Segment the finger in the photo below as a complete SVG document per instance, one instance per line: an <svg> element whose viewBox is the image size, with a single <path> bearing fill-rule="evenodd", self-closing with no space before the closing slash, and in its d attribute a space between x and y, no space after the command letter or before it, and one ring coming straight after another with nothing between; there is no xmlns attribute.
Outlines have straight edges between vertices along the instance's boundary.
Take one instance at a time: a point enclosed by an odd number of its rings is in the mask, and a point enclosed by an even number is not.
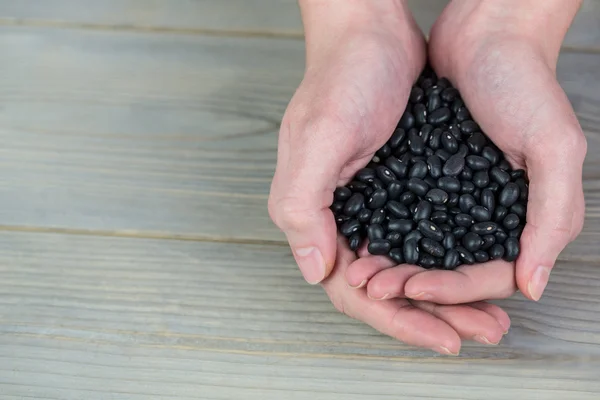
<svg viewBox="0 0 600 400"><path fill-rule="evenodd" d="M368 257L360 258L348 266L345 274L348 285L354 288L361 288L367 285L368 280L379 272L387 268L393 267L396 264L387 257L377 256L366 256Z"/></svg>
<svg viewBox="0 0 600 400"><path fill-rule="evenodd" d="M485 312L494 317L503 329L504 334L507 334L510 328L511 324L510 318L506 312L501 308L497 305L485 302L477 302L473 303L470 303L469 306L473 307Z"/></svg>
<svg viewBox="0 0 600 400"><path fill-rule="evenodd" d="M383 270L375 275L368 281L367 290L368 297L375 300L382 300L396 298L405 298L405 283L413 276L424 270L424 269L418 266L406 264Z"/></svg>
<svg viewBox="0 0 600 400"><path fill-rule="evenodd" d="M582 135L559 132L572 138L569 142L562 141L558 143L560 148L539 154L534 154L527 162L530 181L527 221L520 240L520 253L517 263L516 279L519 289L529 298L536 301L540 299L548 282L549 276L558 256L570 241L580 233L583 222L583 212L580 208L583 203L582 174L582 166L585 153L585 140Z"/></svg>
<svg viewBox="0 0 600 400"><path fill-rule="evenodd" d="M323 287L337 309L351 317L360 320L381 332L397 339L407 344L431 349L445 355L456 355L460 352L461 341L456 331L445 322L428 313L414 307L403 299L396 299L380 301L374 301L368 298L365 290L356 290L348 287L345 276L348 265L357 257L343 245L343 238L339 238L338 259L331 275L321 283Z"/></svg>
<svg viewBox="0 0 600 400"><path fill-rule="evenodd" d="M463 265L453 271L437 270L428 270L414 275L406 282L405 289L406 297L417 300L424 300L442 304L455 304L468 303L483 300L508 298L516 292L515 275L515 269L512 264L499 260L495 260L483 264L473 265Z"/></svg>
<svg viewBox="0 0 600 400"><path fill-rule="evenodd" d="M498 344L503 336L504 330L495 318L482 310L465 305L439 305L430 302L416 301L410 301L414 306L429 313L438 318L444 321L449 325L464 339L477 341L484 344L493 345Z"/></svg>

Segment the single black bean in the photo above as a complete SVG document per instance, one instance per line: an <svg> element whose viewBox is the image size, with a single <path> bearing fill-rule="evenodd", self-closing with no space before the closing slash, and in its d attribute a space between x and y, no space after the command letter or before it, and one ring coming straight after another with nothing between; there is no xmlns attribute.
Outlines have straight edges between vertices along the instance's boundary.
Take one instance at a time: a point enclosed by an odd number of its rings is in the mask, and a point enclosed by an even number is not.
<svg viewBox="0 0 600 400"><path fill-rule="evenodd" d="M519 225L518 227L508 232L508 236L511 237L516 238L520 238L521 235L524 228L524 225Z"/></svg>
<svg viewBox="0 0 600 400"><path fill-rule="evenodd" d="M442 231L442 232L447 233L452 231L452 227L449 225L445 223L441 224L439 226ZM449 221L450 223L450 220Z"/></svg>
<svg viewBox="0 0 600 400"><path fill-rule="evenodd" d="M376 154L380 159L384 159L389 156L391 155L392 151L391 147L388 145L386 144L377 150Z"/></svg>
<svg viewBox="0 0 600 400"><path fill-rule="evenodd" d="M372 183L375 179L377 176L376 171L370 168L362 168L356 173L355 178L359 181L367 183Z"/></svg>
<svg viewBox="0 0 600 400"><path fill-rule="evenodd" d="M423 236L432 240L440 242L444 239L444 234L440 227L431 221L425 220L420 220L417 225L417 229L421 232Z"/></svg>
<svg viewBox="0 0 600 400"><path fill-rule="evenodd" d="M481 248L483 249L481 250L488 250L492 246L494 245L496 241L496 237L492 234L488 234L482 236L483 243Z"/></svg>
<svg viewBox="0 0 600 400"><path fill-rule="evenodd" d="M458 109L456 113L456 117L458 121L463 122L471 118L471 114L470 113L466 107L462 107Z"/></svg>
<svg viewBox="0 0 600 400"><path fill-rule="evenodd" d="M462 246L458 246L455 248L459 255L460 261L464 263L464 264L471 265L475 263L475 260L473 254Z"/></svg>
<svg viewBox="0 0 600 400"><path fill-rule="evenodd" d="M423 180L428 186L430 188L434 188L437 186L437 182L435 179L428 175Z"/></svg>
<svg viewBox="0 0 600 400"><path fill-rule="evenodd" d="M452 218L451 218L447 221L446 225L447 224L451 229L456 227L457 225L454 219Z"/></svg>
<svg viewBox="0 0 600 400"><path fill-rule="evenodd" d="M509 171L511 170L511 166L509 162L505 159L503 159L498 163L498 167L503 170L505 171Z"/></svg>
<svg viewBox="0 0 600 400"><path fill-rule="evenodd" d="M413 220L409 219L390 219L387 224L387 230L390 232L397 232L403 235L410 233L414 228L414 224Z"/></svg>
<svg viewBox="0 0 600 400"><path fill-rule="evenodd" d="M451 118L451 113L450 109L446 107L442 107L429 114L428 119L427 117L427 122L433 125L438 125L447 121Z"/></svg>
<svg viewBox="0 0 600 400"><path fill-rule="evenodd" d="M474 221L473 217L471 215L463 213L460 213L455 216L454 220L458 227L459 226L460 226L468 228L472 225L473 225Z"/></svg>
<svg viewBox="0 0 600 400"><path fill-rule="evenodd" d="M407 165L408 166L412 162L412 158L413 156L409 151L408 153L408 149L407 148L406 152L398 156L397 156L401 162ZM407 171L408 173L408 168Z"/></svg>
<svg viewBox="0 0 600 400"><path fill-rule="evenodd" d="M386 186L390 184L392 182L396 180L396 176L390 169L385 166L381 165L381 166L377 167L376 172L377 176Z"/></svg>
<svg viewBox="0 0 600 400"><path fill-rule="evenodd" d="M449 196L448 200L446 204L448 207L452 208L457 207L459 203L459 199L460 195L457 193L450 193Z"/></svg>
<svg viewBox="0 0 600 400"><path fill-rule="evenodd" d="M461 184L459 180L453 177L445 176L437 180L437 187L449 193L455 193L460 192L461 186Z"/></svg>
<svg viewBox="0 0 600 400"><path fill-rule="evenodd" d="M419 258L418 240L413 239L405 241L403 248L403 254L406 264L416 264Z"/></svg>
<svg viewBox="0 0 600 400"><path fill-rule="evenodd" d="M463 143L461 143L456 154L461 156L462 157L466 157L469 153L469 149L467 145Z"/></svg>
<svg viewBox="0 0 600 400"><path fill-rule="evenodd" d="M487 209L492 213L494 212L495 208L495 198L494 194L490 189L486 188L487 189L483 189L481 193L480 200L481 205Z"/></svg>
<svg viewBox="0 0 600 400"><path fill-rule="evenodd" d="M498 205L495 209L492 218L495 222L501 223L508 213L508 209L502 205Z"/></svg>
<svg viewBox="0 0 600 400"><path fill-rule="evenodd" d="M405 154L409 151L409 147L408 142L409 141L405 140L395 149L394 153L394 157L395 156L399 158Z"/></svg>
<svg viewBox="0 0 600 400"><path fill-rule="evenodd" d="M491 215L490 211L486 208L482 206L478 205L476 205L470 209L470 214L474 219L476 222L490 221L491 217Z"/></svg>
<svg viewBox="0 0 600 400"><path fill-rule="evenodd" d="M480 132L474 132L467 140L467 144L472 153L479 154L482 152L483 148L486 144L487 141L484 135Z"/></svg>
<svg viewBox="0 0 600 400"><path fill-rule="evenodd" d="M338 187L334 192L334 199L337 201L345 201L347 200L352 196L352 192L349 188L345 187Z"/></svg>
<svg viewBox="0 0 600 400"><path fill-rule="evenodd" d="M365 205L365 196L361 193L354 193L346 203L343 211L345 215L349 216L353 216L357 214Z"/></svg>
<svg viewBox="0 0 600 400"><path fill-rule="evenodd" d="M380 208L372 212L372 214L371 218L369 222L371 224L383 224L386 219L386 213L384 209Z"/></svg>
<svg viewBox="0 0 600 400"><path fill-rule="evenodd" d="M434 85L429 88L425 90L425 94L428 98L429 97L433 95L437 95L439 96L445 87L444 87L439 84L439 80L438 82L434 82Z"/></svg>
<svg viewBox="0 0 600 400"><path fill-rule="evenodd" d="M406 130L406 131L413 127L415 124L415 118L412 113L408 110L405 110L399 122L398 126L402 129Z"/></svg>
<svg viewBox="0 0 600 400"><path fill-rule="evenodd" d="M474 155L470 155L466 157L466 164L474 171L484 170L489 168L490 166L490 162L485 158L480 156Z"/></svg>
<svg viewBox="0 0 600 400"><path fill-rule="evenodd" d="M459 97L458 97L452 102L451 107L450 107L453 113L457 114L460 109L464 107L464 103L462 99Z"/></svg>
<svg viewBox="0 0 600 400"><path fill-rule="evenodd" d="M335 218L336 223L338 226L342 224L352 218L345 215L341 214L343 215L337 215Z"/></svg>
<svg viewBox="0 0 600 400"><path fill-rule="evenodd" d="M405 261L402 248L393 248L389 251L388 255L392 260L398 264L403 264Z"/></svg>
<svg viewBox="0 0 600 400"><path fill-rule="evenodd" d="M424 78L420 83L420 87L425 90L426 90L432 87L434 84L433 80L436 78L432 75L432 77Z"/></svg>
<svg viewBox="0 0 600 400"><path fill-rule="evenodd" d="M407 206L397 201L391 200L393 201L389 201L385 204L385 208L387 213L390 217L403 218L410 218L411 214Z"/></svg>
<svg viewBox="0 0 600 400"><path fill-rule="evenodd" d="M469 230L465 227L460 226L456 227L451 231L457 240L460 240L468 231Z"/></svg>
<svg viewBox="0 0 600 400"><path fill-rule="evenodd" d="M451 207L453 208L449 208L448 211L451 216L454 217L459 214L461 213L461 212L460 208L456 207Z"/></svg>
<svg viewBox="0 0 600 400"><path fill-rule="evenodd" d="M385 239L389 241L391 243L392 247L392 248L401 246L403 243L403 238L401 233L397 232L389 232L385 237Z"/></svg>
<svg viewBox="0 0 600 400"><path fill-rule="evenodd" d="M376 178L370 184L372 188L377 189L385 189L386 185L381 180ZM368 194L365 192L366 195L370 195Z"/></svg>
<svg viewBox="0 0 600 400"><path fill-rule="evenodd" d="M331 211L336 215L341 213L343 211L345 203L342 201L335 201L330 207Z"/></svg>
<svg viewBox="0 0 600 400"><path fill-rule="evenodd" d="M503 246L505 250L503 257L504 260L510 262L514 261L517 259L520 249L519 240L516 238L510 237L506 239Z"/></svg>
<svg viewBox="0 0 600 400"><path fill-rule="evenodd" d="M473 252L479 250L483 244L483 241L481 237L477 234L473 232L468 232L462 239L461 241L463 245L468 251Z"/></svg>
<svg viewBox="0 0 600 400"><path fill-rule="evenodd" d="M454 235L452 233L448 232L449 233L445 233L442 243L442 244L446 250L453 249L456 245L456 239Z"/></svg>
<svg viewBox="0 0 600 400"><path fill-rule="evenodd" d="M452 123L448 128L447 132L448 131L453 135L456 140L460 142L462 138L461 137L461 132L459 128L457 123ZM464 155L462 156L466 156L466 153L461 153L463 152L460 153ZM461 147L459 144L459 152Z"/></svg>
<svg viewBox="0 0 600 400"><path fill-rule="evenodd" d="M443 166L442 173L447 176L451 176L455 177L460 174L463 170L465 166L465 158L459 154L455 154L446 161Z"/></svg>
<svg viewBox="0 0 600 400"><path fill-rule="evenodd" d="M462 213L468 214L473 207L477 205L477 203L474 197L470 194L462 194L459 199L459 207Z"/></svg>
<svg viewBox="0 0 600 400"><path fill-rule="evenodd" d="M434 189L429 190L427 194L425 195L425 199L431 203L436 205L445 204L448 200L449 196L448 193L441 189L437 188L432 188Z"/></svg>
<svg viewBox="0 0 600 400"><path fill-rule="evenodd" d="M412 113L414 116L416 125L419 126L423 125L423 124L427 123L427 110L425 105L421 103L418 103L413 106Z"/></svg>
<svg viewBox="0 0 600 400"><path fill-rule="evenodd" d="M404 188L404 187L403 183L399 181L393 181L393 182L389 184L387 189L388 195L388 199L393 200L397 200L403 192Z"/></svg>
<svg viewBox="0 0 600 400"><path fill-rule="evenodd" d="M466 120L460 123L460 127L461 131L465 134L471 134L475 132L480 130L479 125L475 122L471 120Z"/></svg>
<svg viewBox="0 0 600 400"><path fill-rule="evenodd" d="M467 166L465 166L465 167L461 173L460 175L460 179L467 181L470 181L473 177L473 170Z"/></svg>
<svg viewBox="0 0 600 400"><path fill-rule="evenodd" d="M437 211L447 212L448 208L449 207L445 204L433 204L432 208L434 212Z"/></svg>
<svg viewBox="0 0 600 400"><path fill-rule="evenodd" d="M416 240L417 242L421 240L423 237L422 233L421 232L417 230L414 230L405 235L404 240L403 238L404 242L405 243L410 240Z"/></svg>
<svg viewBox="0 0 600 400"><path fill-rule="evenodd" d="M512 182L508 182L504 187L500 193L498 199L499 203L505 207L509 207L513 205L519 198L520 192L519 186Z"/></svg>
<svg viewBox="0 0 600 400"><path fill-rule="evenodd" d="M480 250L473 252L474 259L479 263L483 263L489 261L490 257L489 257L488 253L482 250Z"/></svg>
<svg viewBox="0 0 600 400"><path fill-rule="evenodd" d="M413 103L417 103L422 102L425 96L424 90L417 86L413 86L409 97L409 101Z"/></svg>
<svg viewBox="0 0 600 400"><path fill-rule="evenodd" d="M443 262L443 268L446 270L452 270L456 268L459 264L460 262L460 256L457 250L455 249L449 249L446 253Z"/></svg>
<svg viewBox="0 0 600 400"><path fill-rule="evenodd" d="M489 250L489 254L491 259L495 260L500 259L504 256L505 250L504 246L498 243L495 243Z"/></svg>
<svg viewBox="0 0 600 400"><path fill-rule="evenodd" d="M423 139L424 143L427 145L429 138L430 135L433 130L434 129L432 125L428 124L423 124L420 129L419 134Z"/></svg>
<svg viewBox="0 0 600 400"><path fill-rule="evenodd" d="M415 221L419 221L424 219L428 219L431 215L432 211L432 204L425 200L421 200L417 205L415 209L413 218Z"/></svg>
<svg viewBox="0 0 600 400"><path fill-rule="evenodd" d="M423 161L418 161L414 163L409 172L409 178L417 178L424 179L428 172L428 165Z"/></svg>
<svg viewBox="0 0 600 400"><path fill-rule="evenodd" d="M520 221L519 217L515 214L514 213L510 213L503 219L502 223L505 228L510 231L514 229L519 225Z"/></svg>
<svg viewBox="0 0 600 400"><path fill-rule="evenodd" d="M361 223L354 219L350 219L342 224L340 227L340 231L344 236L348 237L355 233L356 232L361 228Z"/></svg>
<svg viewBox="0 0 600 400"><path fill-rule="evenodd" d="M455 100L459 95L458 90L452 87L447 87L447 88L443 90L440 96L443 100L447 102L451 102Z"/></svg>
<svg viewBox="0 0 600 400"><path fill-rule="evenodd" d="M378 189L373 192L373 194L368 198L367 203L367 207L374 210L383 207L386 203L388 195L386 190L384 189ZM348 215L350 214L345 213Z"/></svg>
<svg viewBox="0 0 600 400"><path fill-rule="evenodd" d="M375 190L374 188L370 187L369 187L365 189L363 193L367 199L368 198L369 198ZM381 186L378 188L382 188Z"/></svg>
<svg viewBox="0 0 600 400"><path fill-rule="evenodd" d="M356 232L350 236L348 240L349 244L349 248L353 251L355 251L359 248L361 244L363 239L360 233Z"/></svg>
<svg viewBox="0 0 600 400"><path fill-rule="evenodd" d="M388 142L389 146L394 150L398 148L406 137L406 133L404 129L400 128L396 128L396 129L392 135Z"/></svg>
<svg viewBox="0 0 600 400"><path fill-rule="evenodd" d="M485 146L482 151L482 156L485 158L489 161L491 165L495 165L500 159L500 155L498 151L497 151L493 148L489 146Z"/></svg>
<svg viewBox="0 0 600 400"><path fill-rule="evenodd" d="M430 217L431 221L435 223L436 224L441 224L447 222L449 218L448 214L444 211L433 211Z"/></svg>
<svg viewBox="0 0 600 400"><path fill-rule="evenodd" d="M503 244L508 237L508 234L503 230L500 229L496 231L494 235L496 238L496 243L501 244Z"/></svg>
<svg viewBox="0 0 600 400"><path fill-rule="evenodd" d="M481 195L481 189L479 188L475 188L475 189L472 193L472 194L475 198L479 200Z"/></svg>
<svg viewBox="0 0 600 400"><path fill-rule="evenodd" d="M372 224L367 227L367 235L368 239L372 242L380 239L384 239L386 233L384 229L381 225L377 224Z"/></svg>
<svg viewBox="0 0 600 400"><path fill-rule="evenodd" d="M417 134L413 135L412 136L409 132L408 141L409 148L412 154L417 155L421 155L424 153L425 145L422 138Z"/></svg>
<svg viewBox="0 0 600 400"><path fill-rule="evenodd" d="M428 156L427 163L429 173L433 178L437 179L441 177L443 172L442 171L443 168L441 159L437 156L433 155L429 157Z"/></svg>
<svg viewBox="0 0 600 400"><path fill-rule="evenodd" d="M372 211L366 208L360 210L358 214L356 215L356 219L360 222L364 224L368 223L370 220L372 216Z"/></svg>
<svg viewBox="0 0 600 400"><path fill-rule="evenodd" d="M421 179L417 178L410 178L407 185L408 190L409 190L419 196L425 196L429 189L429 187L426 182Z"/></svg>
<svg viewBox="0 0 600 400"><path fill-rule="evenodd" d="M416 200L417 196L412 192L404 192L400 197L398 200L401 204L408 205L412 203Z"/></svg>
<svg viewBox="0 0 600 400"><path fill-rule="evenodd" d="M387 255L391 249L391 244L388 240L382 239L378 240L372 241L369 244L367 249L370 254L375 255Z"/></svg>
<svg viewBox="0 0 600 400"><path fill-rule="evenodd" d="M510 208L510 212L515 214L520 218L525 218L526 216L526 206L522 203L514 203Z"/></svg>
<svg viewBox="0 0 600 400"><path fill-rule="evenodd" d="M515 180L515 185L516 183L520 190L520 193L519 200L523 201L527 201L528 197L528 194L529 190L528 185L524 179L520 178Z"/></svg>
<svg viewBox="0 0 600 400"><path fill-rule="evenodd" d="M442 100L440 96L434 94L429 97L427 101L427 113L431 113L442 106Z"/></svg>
<svg viewBox="0 0 600 400"><path fill-rule="evenodd" d="M492 182L485 188L490 190L495 194L497 194L498 193L500 189L500 185L496 182Z"/></svg>
<svg viewBox="0 0 600 400"><path fill-rule="evenodd" d="M474 183L470 181L463 181L465 180L461 181L461 188L460 193L463 194L472 194L474 193L476 189Z"/></svg>
<svg viewBox="0 0 600 400"><path fill-rule="evenodd" d="M436 258L428 254L422 253L420 253L419 259L417 263L417 265L418 265L426 269L430 269L434 268L439 267L442 265L442 259L440 258Z"/></svg>
<svg viewBox="0 0 600 400"><path fill-rule="evenodd" d="M497 182L503 188L506 184L510 182L510 175L505 171L499 168L499 166L495 166L490 169L489 175L494 182Z"/></svg>
<svg viewBox="0 0 600 400"><path fill-rule="evenodd" d="M451 154L445 150L440 148L441 149L436 150L435 155L439 157L442 161L442 162L446 162L451 156Z"/></svg>
<svg viewBox="0 0 600 400"><path fill-rule="evenodd" d="M495 222L487 221L485 222L480 222L476 223L471 227L471 231L477 234L482 235L493 234L498 230L498 226Z"/></svg>
<svg viewBox="0 0 600 400"><path fill-rule="evenodd" d="M490 179L487 170L481 170L476 172L475 172L473 176L473 181L474 185L478 188L483 188L485 187L490 183Z"/></svg>
<svg viewBox="0 0 600 400"><path fill-rule="evenodd" d="M448 131L447 131L445 132L444 132L441 138L442 145L445 150L452 154L456 153L458 150L458 143L455 137Z"/></svg>
<svg viewBox="0 0 600 400"><path fill-rule="evenodd" d="M522 169L518 169L510 172L510 176L513 181L524 177L525 175L525 171Z"/></svg>
<svg viewBox="0 0 600 400"><path fill-rule="evenodd" d="M425 237L420 240L420 249L425 252L435 257L443 257L445 253L445 249L440 243L431 239Z"/></svg>
<svg viewBox="0 0 600 400"><path fill-rule="evenodd" d="M426 147L424 151L424 155L425 157L429 157L435 154L434 150L429 147Z"/></svg>
<svg viewBox="0 0 600 400"><path fill-rule="evenodd" d="M432 149L437 150L441 148L441 138L443 131L439 128L435 128L431 133L429 139L429 145Z"/></svg>
<svg viewBox="0 0 600 400"><path fill-rule="evenodd" d="M408 170L408 164L400 161L397 157L393 156L389 156L385 161L385 166L395 174L397 178L402 178L406 177Z"/></svg>

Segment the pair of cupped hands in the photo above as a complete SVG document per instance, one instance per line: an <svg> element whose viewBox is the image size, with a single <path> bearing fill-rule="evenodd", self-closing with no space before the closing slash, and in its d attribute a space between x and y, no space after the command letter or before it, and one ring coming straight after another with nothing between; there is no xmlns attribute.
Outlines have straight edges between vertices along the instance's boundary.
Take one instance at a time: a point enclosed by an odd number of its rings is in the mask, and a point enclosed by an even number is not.
<svg viewBox="0 0 600 400"><path fill-rule="evenodd" d="M403 1L300 0L305 29L307 54L305 76L289 105L281 124L277 165L268 205L272 219L285 233L304 278L311 284L321 284L338 310L408 344L425 347L443 354L458 355L462 339L497 345L510 327L510 317L498 306L485 301L510 297L518 290L531 300L539 301L559 253L581 232L584 216L582 168L587 143L572 108L555 75L559 48L578 7L556 0L463 0L450 2L433 27L428 44ZM447 77L460 92L474 119L505 154L513 167L526 169L530 183L527 220L521 239L521 252L515 264L497 260L473 266L461 266L456 271L428 270L412 265L396 265L385 257L351 252L345 240L338 235L331 207L335 188L347 184L389 138L407 104L411 88L424 67L427 57L439 77Z"/></svg>

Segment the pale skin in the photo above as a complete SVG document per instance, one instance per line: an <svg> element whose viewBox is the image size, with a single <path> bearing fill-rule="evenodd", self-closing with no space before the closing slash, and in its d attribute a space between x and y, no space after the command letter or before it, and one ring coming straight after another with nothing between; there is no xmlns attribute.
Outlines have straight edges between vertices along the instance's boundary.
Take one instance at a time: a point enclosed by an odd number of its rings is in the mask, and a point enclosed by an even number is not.
<svg viewBox="0 0 600 400"><path fill-rule="evenodd" d="M289 105L281 125L277 166L269 200L270 216L286 235L303 276L311 284L321 284L338 310L404 342L450 355L459 354L462 340L474 340L486 344L497 344L510 327L510 318L501 308L484 301L509 297L518 289L531 300L539 301L560 251L582 231L584 213L582 167L587 143L568 99L556 80L555 71L560 46L582 0L453 0L434 25L427 45L403 0L300 0L306 35L307 62L304 78ZM459 267L456 271L426 271L414 265L395 265L386 258L352 253L339 235L330 208L335 188L348 182L356 171L367 164L376 150L386 142L404 110L411 87L425 64L426 54L437 74L448 78L459 89L474 118L490 138L503 150L514 167L526 168L530 184L527 221L521 240L521 253L515 264L497 260L483 265Z"/></svg>

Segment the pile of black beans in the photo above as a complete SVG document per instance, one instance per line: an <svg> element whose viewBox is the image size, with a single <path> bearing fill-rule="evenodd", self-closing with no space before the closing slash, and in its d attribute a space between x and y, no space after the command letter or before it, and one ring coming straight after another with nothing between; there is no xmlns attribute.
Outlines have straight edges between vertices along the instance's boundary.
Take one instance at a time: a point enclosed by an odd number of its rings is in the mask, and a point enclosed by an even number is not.
<svg viewBox="0 0 600 400"><path fill-rule="evenodd" d="M453 269L463 264L483 263L493 259L516 260L520 251L519 242L525 221L528 192L528 183L524 169L513 170L501 151L479 128L457 91L445 77L440 79L427 67L412 88L407 106L395 130L386 144L378 150L370 163L358 171L350 183L335 190L332 207L339 230L347 239L351 249L356 250L368 239L368 253L375 255L386 255L396 262L420 265L425 268Z"/></svg>

